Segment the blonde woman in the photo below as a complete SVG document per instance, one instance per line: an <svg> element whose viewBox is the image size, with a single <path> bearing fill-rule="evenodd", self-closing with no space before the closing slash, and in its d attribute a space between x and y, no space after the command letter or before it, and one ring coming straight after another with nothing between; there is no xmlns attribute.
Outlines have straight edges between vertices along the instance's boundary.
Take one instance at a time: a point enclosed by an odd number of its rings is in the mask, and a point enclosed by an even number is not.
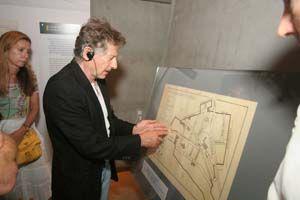
<svg viewBox="0 0 300 200"><path fill-rule="evenodd" d="M0 39L0 72L1 76L0 83L0 111L3 116L3 119L0 124L0 130L8 135L15 140L16 144L19 144L22 140L25 134L30 127L35 128L34 123L38 115L39 109L39 100L37 83L35 75L29 63L31 52L31 41L29 37L21 32L15 31L11 31L3 34ZM18 199L27 200L44 200L49 199L51 195L50 176L50 164L43 156L36 161L27 165L20 167L15 186L13 190L2 199L14 200ZM38 134L43 144L43 139L39 133ZM44 147L42 151L46 151Z"/></svg>

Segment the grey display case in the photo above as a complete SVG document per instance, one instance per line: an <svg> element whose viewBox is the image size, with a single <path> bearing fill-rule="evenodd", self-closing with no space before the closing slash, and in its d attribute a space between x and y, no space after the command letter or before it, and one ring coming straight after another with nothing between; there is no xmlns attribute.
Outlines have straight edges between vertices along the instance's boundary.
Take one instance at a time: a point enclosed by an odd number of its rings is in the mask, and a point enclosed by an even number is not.
<svg viewBox="0 0 300 200"><path fill-rule="evenodd" d="M228 199L241 199L245 200L262 199L266 199L268 188L284 155L285 149L291 134L299 100L300 73L282 72L244 71L211 70L199 69L190 69L158 67L149 104L146 118L155 118L159 107L160 101L165 84L171 84L209 92L254 101L258 103L255 115L236 174L229 194ZM147 157L144 157L138 166L135 170L135 175L148 199L160 199L151 186L148 181L141 172L142 162L146 161L168 188L168 193L166 199L184 199L176 189Z"/></svg>

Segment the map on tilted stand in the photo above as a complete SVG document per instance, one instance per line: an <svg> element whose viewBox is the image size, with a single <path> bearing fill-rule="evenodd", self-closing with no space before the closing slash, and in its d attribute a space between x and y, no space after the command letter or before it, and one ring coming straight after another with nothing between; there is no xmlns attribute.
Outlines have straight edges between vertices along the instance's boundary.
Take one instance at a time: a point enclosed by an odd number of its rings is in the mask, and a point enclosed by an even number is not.
<svg viewBox="0 0 300 200"><path fill-rule="evenodd" d="M183 196L185 199L206 200L223 200L227 199L251 125L253 119L257 104L256 102L221 95L177 86L171 85L166 85L163 94L157 116L157 120L163 123L169 127L169 133L155 153L149 156L154 163Z"/></svg>

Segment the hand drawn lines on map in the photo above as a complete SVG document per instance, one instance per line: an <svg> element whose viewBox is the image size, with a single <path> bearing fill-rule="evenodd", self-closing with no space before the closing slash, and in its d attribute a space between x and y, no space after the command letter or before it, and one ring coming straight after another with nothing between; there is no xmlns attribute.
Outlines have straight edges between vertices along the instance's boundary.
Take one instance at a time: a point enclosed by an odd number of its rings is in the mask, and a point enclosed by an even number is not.
<svg viewBox="0 0 300 200"><path fill-rule="evenodd" d="M211 99L201 103L197 111L182 118L175 116L172 120L170 126L171 133L169 135L166 139L174 145L173 156L181 167L186 173L201 192L203 199L215 199L213 193L216 188L220 191L221 184L218 179L218 166L223 166L225 159L228 140L228 136L230 132L230 125L231 115L228 113L218 112L216 106L216 101ZM204 191L207 190L210 197L207 198ZM159 154L164 154L160 150L163 146L156 152ZM191 173L195 170L198 170L198 175ZM200 181L196 179L202 179Z"/></svg>
<svg viewBox="0 0 300 200"><path fill-rule="evenodd" d="M226 200L230 191L244 146L249 132L257 104L256 102L246 100L188 88L167 84L164 90L157 116L158 120L168 125L170 131L156 152L150 158L170 181L186 199L205 200Z"/></svg>

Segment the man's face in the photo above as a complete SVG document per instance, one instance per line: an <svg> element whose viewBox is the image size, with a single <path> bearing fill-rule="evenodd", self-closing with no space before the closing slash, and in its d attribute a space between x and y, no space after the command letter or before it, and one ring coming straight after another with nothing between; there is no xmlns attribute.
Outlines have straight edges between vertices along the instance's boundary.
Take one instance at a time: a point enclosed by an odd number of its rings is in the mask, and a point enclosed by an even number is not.
<svg viewBox="0 0 300 200"><path fill-rule="evenodd" d="M300 42L300 0L284 0L284 9L280 22L278 29L278 35L282 37L287 37L285 36L294 35Z"/></svg>
<svg viewBox="0 0 300 200"><path fill-rule="evenodd" d="M117 69L117 59L119 47L113 45L109 43L108 42L106 51L102 53L98 53L96 52L94 57L95 65L97 69L97 78L103 79L107 78L106 77L112 69Z"/></svg>

